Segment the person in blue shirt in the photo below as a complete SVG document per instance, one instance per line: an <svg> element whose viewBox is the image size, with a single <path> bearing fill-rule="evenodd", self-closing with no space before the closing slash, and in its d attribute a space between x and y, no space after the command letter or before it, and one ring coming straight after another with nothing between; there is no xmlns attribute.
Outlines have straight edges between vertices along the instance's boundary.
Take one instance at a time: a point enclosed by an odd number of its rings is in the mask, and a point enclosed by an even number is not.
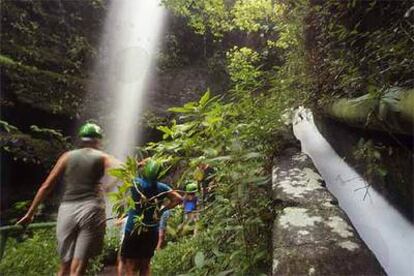
<svg viewBox="0 0 414 276"><path fill-rule="evenodd" d="M185 190L185 195L183 201L184 212L185 220L189 222L191 221L195 221L197 218L197 208L198 198L196 195L197 190L198 192L198 187L196 183L190 183L186 185Z"/></svg>
<svg viewBox="0 0 414 276"><path fill-rule="evenodd" d="M136 275L139 270L139 275L150 275L150 261L153 255L158 242L158 231L160 218L163 212L175 207L182 202L182 197L175 191L165 184L157 181L161 168L160 164L152 159L147 159L143 168L142 177L138 177L134 179L131 189L131 196L135 204L134 208L129 210L125 230L125 235L121 247L121 257L125 263L126 276ZM161 204L165 198L169 198L169 203L161 209Z"/></svg>

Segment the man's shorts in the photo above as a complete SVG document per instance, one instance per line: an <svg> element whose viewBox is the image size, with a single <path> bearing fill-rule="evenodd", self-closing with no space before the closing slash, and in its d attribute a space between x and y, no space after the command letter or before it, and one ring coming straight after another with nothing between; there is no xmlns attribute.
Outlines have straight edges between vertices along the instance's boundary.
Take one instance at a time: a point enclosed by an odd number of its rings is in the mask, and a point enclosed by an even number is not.
<svg viewBox="0 0 414 276"><path fill-rule="evenodd" d="M158 228L144 228L139 234L134 231L130 233L125 233L121 248L121 257L129 259L150 259L154 254L155 249L158 242Z"/></svg>
<svg viewBox="0 0 414 276"><path fill-rule="evenodd" d="M75 258L83 260L96 256L101 252L103 245L105 230L105 208L101 201L97 199L92 199L90 200L72 202L63 202L59 208L56 228L58 244L58 251L62 261L67 262Z"/></svg>

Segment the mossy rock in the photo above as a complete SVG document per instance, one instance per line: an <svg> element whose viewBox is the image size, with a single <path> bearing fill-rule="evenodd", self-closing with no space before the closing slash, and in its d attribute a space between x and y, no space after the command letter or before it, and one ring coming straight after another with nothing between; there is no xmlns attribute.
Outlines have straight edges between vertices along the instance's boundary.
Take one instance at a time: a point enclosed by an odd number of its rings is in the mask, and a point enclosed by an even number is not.
<svg viewBox="0 0 414 276"><path fill-rule="evenodd" d="M60 139L52 137L37 137L14 130L10 132L4 131L0 132L0 142L1 150L10 153L15 161L20 160L24 162L33 163L43 167L44 168L49 168L54 162L57 157L66 150L70 148L70 144L63 139Z"/></svg>
<svg viewBox="0 0 414 276"><path fill-rule="evenodd" d="M37 68L19 63L6 56L0 56L0 63L2 70L2 77L4 81L3 91L19 101L34 107L51 113L64 115L70 118L78 116L81 108L82 99L86 92L87 82L81 79L66 75L63 75L52 72L37 69Z"/></svg>

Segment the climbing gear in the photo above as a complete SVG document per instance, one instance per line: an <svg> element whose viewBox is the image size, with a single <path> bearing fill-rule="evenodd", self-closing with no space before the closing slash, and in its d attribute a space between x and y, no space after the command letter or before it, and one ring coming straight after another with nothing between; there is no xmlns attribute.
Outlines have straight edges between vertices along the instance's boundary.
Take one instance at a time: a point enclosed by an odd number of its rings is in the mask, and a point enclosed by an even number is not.
<svg viewBox="0 0 414 276"><path fill-rule="evenodd" d="M198 191L198 185L195 183L190 183L185 186L185 191L190 193L194 193Z"/></svg>
<svg viewBox="0 0 414 276"><path fill-rule="evenodd" d="M160 163L152 159L151 159L146 162L142 171L142 175L144 179L151 182L156 181L158 177L161 170L161 166Z"/></svg>
<svg viewBox="0 0 414 276"><path fill-rule="evenodd" d="M98 125L94 123L87 122L80 127L78 134L80 138L95 138L102 139L103 135L103 131L101 127Z"/></svg>

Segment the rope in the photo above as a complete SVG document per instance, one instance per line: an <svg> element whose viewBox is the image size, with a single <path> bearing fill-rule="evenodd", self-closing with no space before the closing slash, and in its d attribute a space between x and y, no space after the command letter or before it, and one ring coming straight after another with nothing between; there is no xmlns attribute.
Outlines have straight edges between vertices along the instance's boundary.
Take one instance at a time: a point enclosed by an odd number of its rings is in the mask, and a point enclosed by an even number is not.
<svg viewBox="0 0 414 276"><path fill-rule="evenodd" d="M9 225L0 227L0 233L3 233L11 231L23 231L27 229L33 229L50 228L56 226L56 222L45 222L43 223L33 223L26 226L20 225Z"/></svg>

